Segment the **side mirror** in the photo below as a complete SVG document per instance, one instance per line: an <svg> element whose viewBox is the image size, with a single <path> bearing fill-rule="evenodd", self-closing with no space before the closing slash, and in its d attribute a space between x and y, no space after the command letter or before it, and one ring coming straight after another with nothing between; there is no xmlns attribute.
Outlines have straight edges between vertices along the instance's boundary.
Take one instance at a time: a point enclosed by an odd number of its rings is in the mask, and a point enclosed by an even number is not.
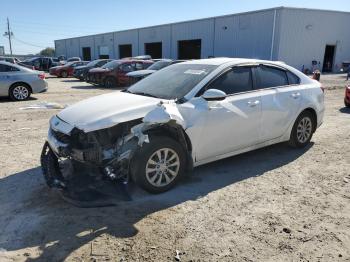
<svg viewBox="0 0 350 262"><path fill-rule="evenodd" d="M209 89L208 91L207 89L201 97L208 101L220 101L225 99L227 95L226 94L226 93L220 90L216 89Z"/></svg>

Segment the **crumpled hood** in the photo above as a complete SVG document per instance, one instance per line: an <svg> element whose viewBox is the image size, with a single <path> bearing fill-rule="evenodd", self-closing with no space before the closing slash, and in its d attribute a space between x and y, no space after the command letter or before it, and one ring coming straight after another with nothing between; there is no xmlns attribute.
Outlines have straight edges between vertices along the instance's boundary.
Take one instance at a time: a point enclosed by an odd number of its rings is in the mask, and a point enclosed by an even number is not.
<svg viewBox="0 0 350 262"><path fill-rule="evenodd" d="M132 77L141 77L149 75L157 71L155 70L138 70L140 71L136 71L130 72L128 73L127 76Z"/></svg>
<svg viewBox="0 0 350 262"><path fill-rule="evenodd" d="M149 97L116 91L116 92L109 93L84 100L66 108L57 115L60 119L73 126L86 132L89 132L111 127L119 123L130 121L136 119L143 118L150 110L154 109L161 100L161 99Z"/></svg>

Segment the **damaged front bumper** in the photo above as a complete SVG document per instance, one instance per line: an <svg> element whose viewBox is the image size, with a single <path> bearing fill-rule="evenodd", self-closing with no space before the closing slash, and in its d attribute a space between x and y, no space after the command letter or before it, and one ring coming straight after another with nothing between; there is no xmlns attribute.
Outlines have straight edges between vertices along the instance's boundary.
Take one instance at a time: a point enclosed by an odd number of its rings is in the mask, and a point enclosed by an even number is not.
<svg viewBox="0 0 350 262"><path fill-rule="evenodd" d="M106 192L110 195L116 194L115 186L123 187L129 180L129 164L133 154L138 146L138 140L135 136L125 135L128 125L121 125L108 129L87 133L73 127L56 116L51 119L47 140L43 147L41 155L41 165L44 177L47 184L50 188L58 189L64 198L70 202L78 206L88 206L84 201L88 201L89 205L98 206L105 206L106 204L96 204L91 198L92 195L103 196ZM126 193L116 199L129 199ZM118 194L125 190L121 187ZM134 120L133 126L137 123ZM84 199L83 205L81 199Z"/></svg>
<svg viewBox="0 0 350 262"><path fill-rule="evenodd" d="M130 181L129 177L132 170L132 161L139 148L145 143L150 143L148 134L157 135L162 135L167 134L175 139L183 146L187 153L187 170L193 169L193 161L191 155L191 147L186 139L184 129L185 124L183 119L173 104L166 104L160 103L142 119L137 119L117 124L111 127L106 128L85 133L85 132L67 123L55 115L50 121L50 126L47 141L44 145L41 156L41 163L43 174L47 184L51 188L56 188L69 195L84 188L95 188L102 184L105 186L107 181L109 185L113 182L125 185Z"/></svg>

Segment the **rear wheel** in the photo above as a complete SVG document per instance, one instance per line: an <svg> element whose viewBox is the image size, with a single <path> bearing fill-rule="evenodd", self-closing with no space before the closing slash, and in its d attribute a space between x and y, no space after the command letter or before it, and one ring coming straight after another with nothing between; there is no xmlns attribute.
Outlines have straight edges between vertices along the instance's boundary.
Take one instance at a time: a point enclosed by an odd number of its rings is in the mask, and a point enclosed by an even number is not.
<svg viewBox="0 0 350 262"><path fill-rule="evenodd" d="M349 108L350 107L350 103L347 102L345 98L344 101L345 106Z"/></svg>
<svg viewBox="0 0 350 262"><path fill-rule="evenodd" d="M21 101L25 100L29 98L31 93L29 86L26 86L28 85L21 83L17 83L19 84L14 84L10 89L9 94L11 99L17 101Z"/></svg>
<svg viewBox="0 0 350 262"><path fill-rule="evenodd" d="M104 85L106 88L112 88L116 86L116 82L114 78L110 77L106 79Z"/></svg>
<svg viewBox="0 0 350 262"><path fill-rule="evenodd" d="M155 136L150 138L150 143L144 143L131 162L131 171L132 177L135 183L150 193L159 193L164 192L172 188L184 174L186 163L185 153L182 146L174 140L168 137L159 137Z"/></svg>
<svg viewBox="0 0 350 262"><path fill-rule="evenodd" d="M291 146L299 148L305 147L310 141L313 135L315 128L316 122L313 115L309 112L307 111L303 111L299 116L294 124L290 138L289 143Z"/></svg>
<svg viewBox="0 0 350 262"><path fill-rule="evenodd" d="M67 71L62 71L61 73L61 77L65 78L69 76L68 75Z"/></svg>

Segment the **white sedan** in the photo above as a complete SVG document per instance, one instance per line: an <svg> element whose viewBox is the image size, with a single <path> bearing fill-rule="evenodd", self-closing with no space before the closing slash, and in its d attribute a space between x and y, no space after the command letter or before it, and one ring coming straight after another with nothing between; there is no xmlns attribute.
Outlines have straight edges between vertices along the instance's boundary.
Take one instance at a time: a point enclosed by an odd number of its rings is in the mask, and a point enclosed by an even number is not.
<svg viewBox="0 0 350 262"><path fill-rule="evenodd" d="M112 179L132 180L147 191L154 193L164 192L174 186L184 174L193 167L284 141L295 147L305 147L310 141L314 132L322 124L324 111L324 94L320 83L311 79L292 67L280 62L245 59L219 58L213 59L190 61L170 66L155 73L132 86L123 92L110 93L82 101L65 109L51 119L48 140L44 147L42 155L42 169L49 187L66 188L68 177L58 168L60 160L67 159L80 170L83 165L99 167L96 176L106 176Z"/></svg>
<svg viewBox="0 0 350 262"><path fill-rule="evenodd" d="M48 85L45 80L45 76L44 72L35 71L21 66L6 62L0 61L0 96L9 96L13 100L19 101L28 99L32 93L38 93L47 91Z"/></svg>

